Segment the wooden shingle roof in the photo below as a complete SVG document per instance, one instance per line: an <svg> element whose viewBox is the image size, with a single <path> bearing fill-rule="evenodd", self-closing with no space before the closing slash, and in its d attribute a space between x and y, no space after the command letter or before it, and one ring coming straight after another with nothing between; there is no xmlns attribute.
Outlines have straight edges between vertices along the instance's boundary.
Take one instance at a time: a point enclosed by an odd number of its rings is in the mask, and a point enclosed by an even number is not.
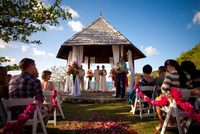
<svg viewBox="0 0 200 134"><path fill-rule="evenodd" d="M123 50L125 58L125 61L127 61L127 52L129 48L134 54L134 59L136 59L145 58L146 56L138 49L126 38L118 31L103 18L101 17L100 17L94 21L79 32L66 41L62 44L59 51L57 55L57 58L66 59L68 58L68 53L72 50L72 46L79 45L83 45L84 47L84 56L95 57L95 63L109 63L109 57L113 57L112 49L112 45L123 45Z"/></svg>

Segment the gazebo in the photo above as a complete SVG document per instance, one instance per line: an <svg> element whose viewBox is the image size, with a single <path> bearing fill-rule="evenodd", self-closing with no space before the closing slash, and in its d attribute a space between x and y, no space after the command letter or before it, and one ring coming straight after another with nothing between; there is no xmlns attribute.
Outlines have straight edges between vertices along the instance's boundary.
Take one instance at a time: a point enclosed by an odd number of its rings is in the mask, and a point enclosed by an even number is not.
<svg viewBox="0 0 200 134"><path fill-rule="evenodd" d="M85 63L89 66L87 67L90 68L90 63L110 63L111 65L115 65L119 61L119 57L124 57L125 61L129 63L129 67L132 77L130 85L130 87L133 87L134 79L134 60L147 57L137 48L125 37L110 24L101 16L100 17L84 28L76 34L62 44L57 55L57 58L66 59L68 65L72 64L75 60L78 64L80 67L81 63ZM69 91L69 78L67 78L66 81L65 91Z"/></svg>

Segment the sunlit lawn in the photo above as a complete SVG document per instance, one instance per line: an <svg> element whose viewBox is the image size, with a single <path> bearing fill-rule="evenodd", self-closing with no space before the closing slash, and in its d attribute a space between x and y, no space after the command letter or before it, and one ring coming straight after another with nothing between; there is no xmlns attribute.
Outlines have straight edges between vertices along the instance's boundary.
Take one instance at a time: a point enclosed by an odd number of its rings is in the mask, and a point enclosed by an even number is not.
<svg viewBox="0 0 200 134"><path fill-rule="evenodd" d="M47 127L47 131L50 133L62 134L67 133L73 133L77 134L82 133L91 133L89 134L98 133L116 133L120 134L127 133L132 133L136 132L140 134L151 134L160 133L158 130L157 132L155 128L158 124L158 118L145 118L141 120L139 116L139 114L133 115L133 114L129 112L131 107L127 104L126 100L125 102L112 103L106 104L75 104L63 103L62 106L63 111L65 115L66 119L64 121L61 116L57 118L57 124L56 128L53 124L48 124ZM169 131L166 131L166 134L174 134L178 133L178 130L173 130ZM189 132L192 133L194 132Z"/></svg>

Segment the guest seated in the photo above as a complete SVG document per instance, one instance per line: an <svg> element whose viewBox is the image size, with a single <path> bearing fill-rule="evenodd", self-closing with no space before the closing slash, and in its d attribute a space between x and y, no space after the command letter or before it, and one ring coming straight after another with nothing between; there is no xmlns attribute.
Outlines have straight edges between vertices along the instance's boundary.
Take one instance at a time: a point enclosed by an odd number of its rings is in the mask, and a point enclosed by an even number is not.
<svg viewBox="0 0 200 134"><path fill-rule="evenodd" d="M129 112L133 112L133 109L136 97L136 85L139 85L139 87L146 86L153 86L155 85L155 81L154 80L150 75L152 71L152 67L151 66L147 64L147 66L146 64L143 68L143 72L144 74L137 77L137 79L135 81L134 88L133 86L133 91L129 93L128 101L130 105L131 103L131 111ZM150 91L146 91L142 92L147 96L150 97L152 96L152 92ZM144 107L147 107L147 103L146 104L145 102Z"/></svg>
<svg viewBox="0 0 200 134"><path fill-rule="evenodd" d="M161 87L162 84L164 80L166 74L166 70L164 66L160 66L158 69L158 72L159 76L155 78L155 84Z"/></svg>
<svg viewBox="0 0 200 134"><path fill-rule="evenodd" d="M192 81L190 75L184 72L180 66L175 60L169 59L170 60L166 60L164 64L165 67L168 72L166 75L166 76L161 87L161 92L164 93L159 96L163 96L163 95L168 97L169 93L172 88L192 88ZM162 114L160 108L160 106L156 106L156 110L158 115L159 121L160 122L158 126L157 125L156 130L160 131L164 122L162 118ZM172 125L174 122L173 118L170 119L170 124L168 125ZM157 101L161 99L160 97L157 97L156 100ZM171 99L168 100L171 101Z"/></svg>
<svg viewBox="0 0 200 134"><path fill-rule="evenodd" d="M44 100L44 97L42 93L41 83L39 79L38 79L33 76L37 76L37 70L36 65L34 60L27 58L25 58L21 60L19 64L20 69L22 72L21 74L16 76L12 77L9 83L9 98L17 99L18 98L32 98L37 95L41 97L42 101ZM24 110L26 107L19 107L12 111L16 118L18 115L24 112Z"/></svg>
<svg viewBox="0 0 200 134"><path fill-rule="evenodd" d="M190 74L192 81L193 85L193 89L194 88L192 92L192 96L195 96L199 94L200 82L200 75L198 70L196 70L196 67L193 62L189 61L183 61L181 64L182 69L189 74ZM197 98L192 97L191 98L190 96L189 101L194 107L196 99Z"/></svg>
<svg viewBox="0 0 200 134"><path fill-rule="evenodd" d="M54 90L54 86L53 82L49 81L51 77L51 72L48 70L46 70L42 72L42 80L41 84L43 92L44 91L53 91ZM45 102L51 102L52 100L51 96L47 96L49 97L45 97Z"/></svg>
<svg viewBox="0 0 200 134"><path fill-rule="evenodd" d="M8 85L7 80L8 82L7 75L7 71L5 67L0 66L0 99L3 98L8 98Z"/></svg>
<svg viewBox="0 0 200 134"><path fill-rule="evenodd" d="M160 88L164 80L166 74L166 70L164 66L160 66L158 69L158 72L159 76L155 78L155 85L157 86L156 89L159 85ZM156 92L158 93L158 97L159 96L161 92L160 90Z"/></svg>
<svg viewBox="0 0 200 134"><path fill-rule="evenodd" d="M42 90L45 91L47 90L52 91L54 90L54 86L53 82L49 81L51 77L51 72L48 70L46 70L42 72L42 83L41 81Z"/></svg>

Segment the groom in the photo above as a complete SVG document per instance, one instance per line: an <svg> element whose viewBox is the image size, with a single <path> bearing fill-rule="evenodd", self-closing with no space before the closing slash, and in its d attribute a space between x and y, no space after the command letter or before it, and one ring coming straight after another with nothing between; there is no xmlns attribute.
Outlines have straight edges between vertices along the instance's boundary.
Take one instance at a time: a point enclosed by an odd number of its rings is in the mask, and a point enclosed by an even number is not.
<svg viewBox="0 0 200 134"><path fill-rule="evenodd" d="M125 94L125 77L127 70L127 65L124 61L124 58L122 57L120 57L120 61L118 62L116 66L119 68L117 68L116 81L116 96L113 98L118 98L120 95L121 93L121 98L124 98Z"/></svg>
<svg viewBox="0 0 200 134"><path fill-rule="evenodd" d="M99 67L98 65L97 68L94 72L94 77L95 81L94 86L94 92L97 88L98 91L99 89L100 75L100 72Z"/></svg>

